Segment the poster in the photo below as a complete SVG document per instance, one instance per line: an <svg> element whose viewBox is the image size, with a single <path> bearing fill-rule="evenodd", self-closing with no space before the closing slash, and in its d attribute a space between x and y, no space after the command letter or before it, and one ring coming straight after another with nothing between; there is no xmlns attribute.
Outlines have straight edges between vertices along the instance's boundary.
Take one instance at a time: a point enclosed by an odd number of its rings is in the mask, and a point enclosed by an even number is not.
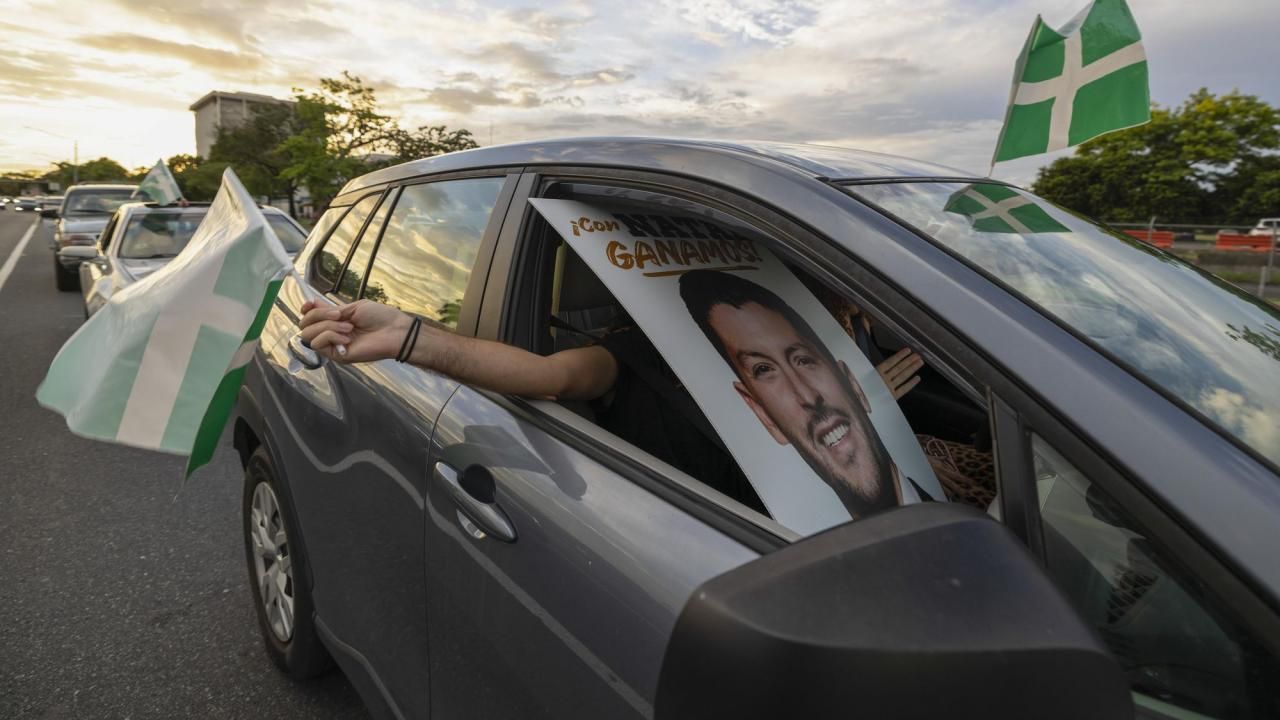
<svg viewBox="0 0 1280 720"><path fill-rule="evenodd" d="M530 202L602 281L669 364L736 459L775 521L800 533L810 533L901 504L945 497L914 435L883 380L826 308L748 228L710 217L710 210L657 205L633 206L533 198Z"/></svg>

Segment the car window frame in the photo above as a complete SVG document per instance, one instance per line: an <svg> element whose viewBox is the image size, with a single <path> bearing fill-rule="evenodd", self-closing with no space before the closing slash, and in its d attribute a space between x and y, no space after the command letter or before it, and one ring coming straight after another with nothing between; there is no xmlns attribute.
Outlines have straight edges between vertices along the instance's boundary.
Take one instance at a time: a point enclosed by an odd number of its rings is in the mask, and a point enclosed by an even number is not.
<svg viewBox="0 0 1280 720"><path fill-rule="evenodd" d="M529 221L537 211L527 202L555 182L576 182L621 187L667 195L710 207L748 224L774 240L773 252L857 303L888 330L908 341L928 362L990 416L986 378L997 375L989 361L925 311L904 292L884 281L829 239L801 224L798 220L730 188L666 173L615 168L571 166L549 166L532 169L525 174L505 226L482 308L477 336L504 342L527 342L533 335L521 327L537 309L525 302L524 319L510 307L520 286L516 273L527 261L528 235L537 224ZM763 552L791 543L801 536L756 512L742 512L740 504L710 489L698 480L642 463L639 468L624 463L590 437L590 428L599 428L583 418L558 420L564 439L603 464L681 505L685 510ZM545 414L535 408L530 417L546 420ZM997 489L1002 486L997 462Z"/></svg>
<svg viewBox="0 0 1280 720"><path fill-rule="evenodd" d="M368 270L372 265L377 248L390 216L399 197L399 188L389 187L375 205L352 244L332 288L323 294L337 304L345 304L362 298L368 278ZM356 253L366 238L372 224L384 207L388 210L382 217L375 236L373 236L369 254L360 283L353 297L347 298L339 295L338 291ZM334 225L335 229L342 223L340 221ZM365 200L366 196L357 201Z"/></svg>
<svg viewBox="0 0 1280 720"><path fill-rule="evenodd" d="M1054 413L1029 395L1005 388L993 392L993 404L997 417L994 441L998 465L1004 468L1001 503L1002 511L1020 514L1028 532L1035 540L1028 545L1043 567L1046 562L1043 538L1043 526L1032 463L1031 433L1038 435L1082 474L1118 503L1143 533L1206 587L1222 608L1232 613L1237 621L1253 632L1270 651L1280 656L1280 614L1214 553L1203 545L1177 518L1144 492L1140 483L1094 448ZM1005 495L1005 488L1010 488L1012 497Z"/></svg>
<svg viewBox="0 0 1280 720"><path fill-rule="evenodd" d="M385 200L386 188L380 188L377 190L357 197L327 232L325 237L310 254L307 260L307 270L305 277L309 286L331 300L341 302L335 299L333 292L338 285L354 252L363 238L365 230ZM344 256L333 283L327 287L317 284L317 265L324 248L330 241L334 232L341 226L356 205L374 196L378 197L369 213L363 220Z"/></svg>
<svg viewBox="0 0 1280 720"><path fill-rule="evenodd" d="M503 181L482 235L464 293L457 326L453 331L461 334L474 335L478 321L479 310L498 240L523 172L523 168L500 168L459 171L399 179L386 185L385 189L389 194L394 192L394 198L373 246L358 297L363 297L369 274L374 265L386 229L405 188L432 183L481 178L501 178Z"/></svg>
<svg viewBox="0 0 1280 720"><path fill-rule="evenodd" d="M112 214L112 215L104 229L100 232L96 242L98 252L100 256L106 256L107 252L114 246L111 241L111 237L120 225L120 221L125 212L119 210Z"/></svg>

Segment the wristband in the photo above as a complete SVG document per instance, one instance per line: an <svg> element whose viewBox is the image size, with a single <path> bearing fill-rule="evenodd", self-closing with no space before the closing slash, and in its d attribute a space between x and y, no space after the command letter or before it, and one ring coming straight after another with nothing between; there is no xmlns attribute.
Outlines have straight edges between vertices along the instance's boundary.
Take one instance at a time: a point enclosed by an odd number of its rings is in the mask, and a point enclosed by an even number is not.
<svg viewBox="0 0 1280 720"><path fill-rule="evenodd" d="M410 327L407 331L401 347L395 358L397 362L403 363L408 361L416 345L416 341L422 323L421 318L415 316Z"/></svg>

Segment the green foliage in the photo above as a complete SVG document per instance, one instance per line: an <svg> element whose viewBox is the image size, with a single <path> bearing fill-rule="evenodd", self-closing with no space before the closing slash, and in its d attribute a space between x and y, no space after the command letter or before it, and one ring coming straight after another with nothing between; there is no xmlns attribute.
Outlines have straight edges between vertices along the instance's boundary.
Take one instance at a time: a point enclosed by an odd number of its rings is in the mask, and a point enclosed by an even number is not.
<svg viewBox="0 0 1280 720"><path fill-rule="evenodd" d="M1113 222L1146 222L1153 215L1165 222L1252 222L1259 217L1280 215L1280 110L1255 97L1234 91L1218 97L1201 88L1176 109L1153 108L1151 123L1099 137L1080 145L1073 157L1061 158L1041 169L1032 188L1036 193L1085 215Z"/></svg>
<svg viewBox="0 0 1280 720"><path fill-rule="evenodd" d="M283 174L290 160L281 150L282 144L299 129L298 116L289 104L253 105L251 115L244 124L228 128L220 128L210 152L210 162L220 163L224 168L230 165L251 195L273 198L284 197L292 200L299 183Z"/></svg>
<svg viewBox="0 0 1280 720"><path fill-rule="evenodd" d="M72 185L77 177L79 182L108 182L112 181L125 182L130 179L130 173L117 162L105 156L79 164L78 169L74 163L64 161L55 163L55 168L42 176L43 180L59 182L64 189Z"/></svg>
<svg viewBox="0 0 1280 720"><path fill-rule="evenodd" d="M321 78L319 91L308 93L296 88L294 111L296 123L294 132L276 148L286 164L279 176L308 187L318 210L324 208L346 181L380 167L451 151L478 147L468 130L448 131L445 126L424 126L411 131L402 129L393 118L380 112L374 89L364 85L360 78L344 71L340 78Z"/></svg>

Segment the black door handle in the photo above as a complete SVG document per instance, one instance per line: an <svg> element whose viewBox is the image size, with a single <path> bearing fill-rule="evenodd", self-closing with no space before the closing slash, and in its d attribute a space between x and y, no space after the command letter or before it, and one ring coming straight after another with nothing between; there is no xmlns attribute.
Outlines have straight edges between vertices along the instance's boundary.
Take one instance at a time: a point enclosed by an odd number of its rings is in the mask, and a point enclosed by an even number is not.
<svg viewBox="0 0 1280 720"><path fill-rule="evenodd" d="M437 462L434 467L433 474L435 481L440 484L466 517L485 533L505 542L514 542L517 537L514 527L492 496L492 478L488 477L487 497L476 497L473 492L464 486L457 470L443 462ZM488 474L485 470L479 466L473 466L475 472Z"/></svg>

